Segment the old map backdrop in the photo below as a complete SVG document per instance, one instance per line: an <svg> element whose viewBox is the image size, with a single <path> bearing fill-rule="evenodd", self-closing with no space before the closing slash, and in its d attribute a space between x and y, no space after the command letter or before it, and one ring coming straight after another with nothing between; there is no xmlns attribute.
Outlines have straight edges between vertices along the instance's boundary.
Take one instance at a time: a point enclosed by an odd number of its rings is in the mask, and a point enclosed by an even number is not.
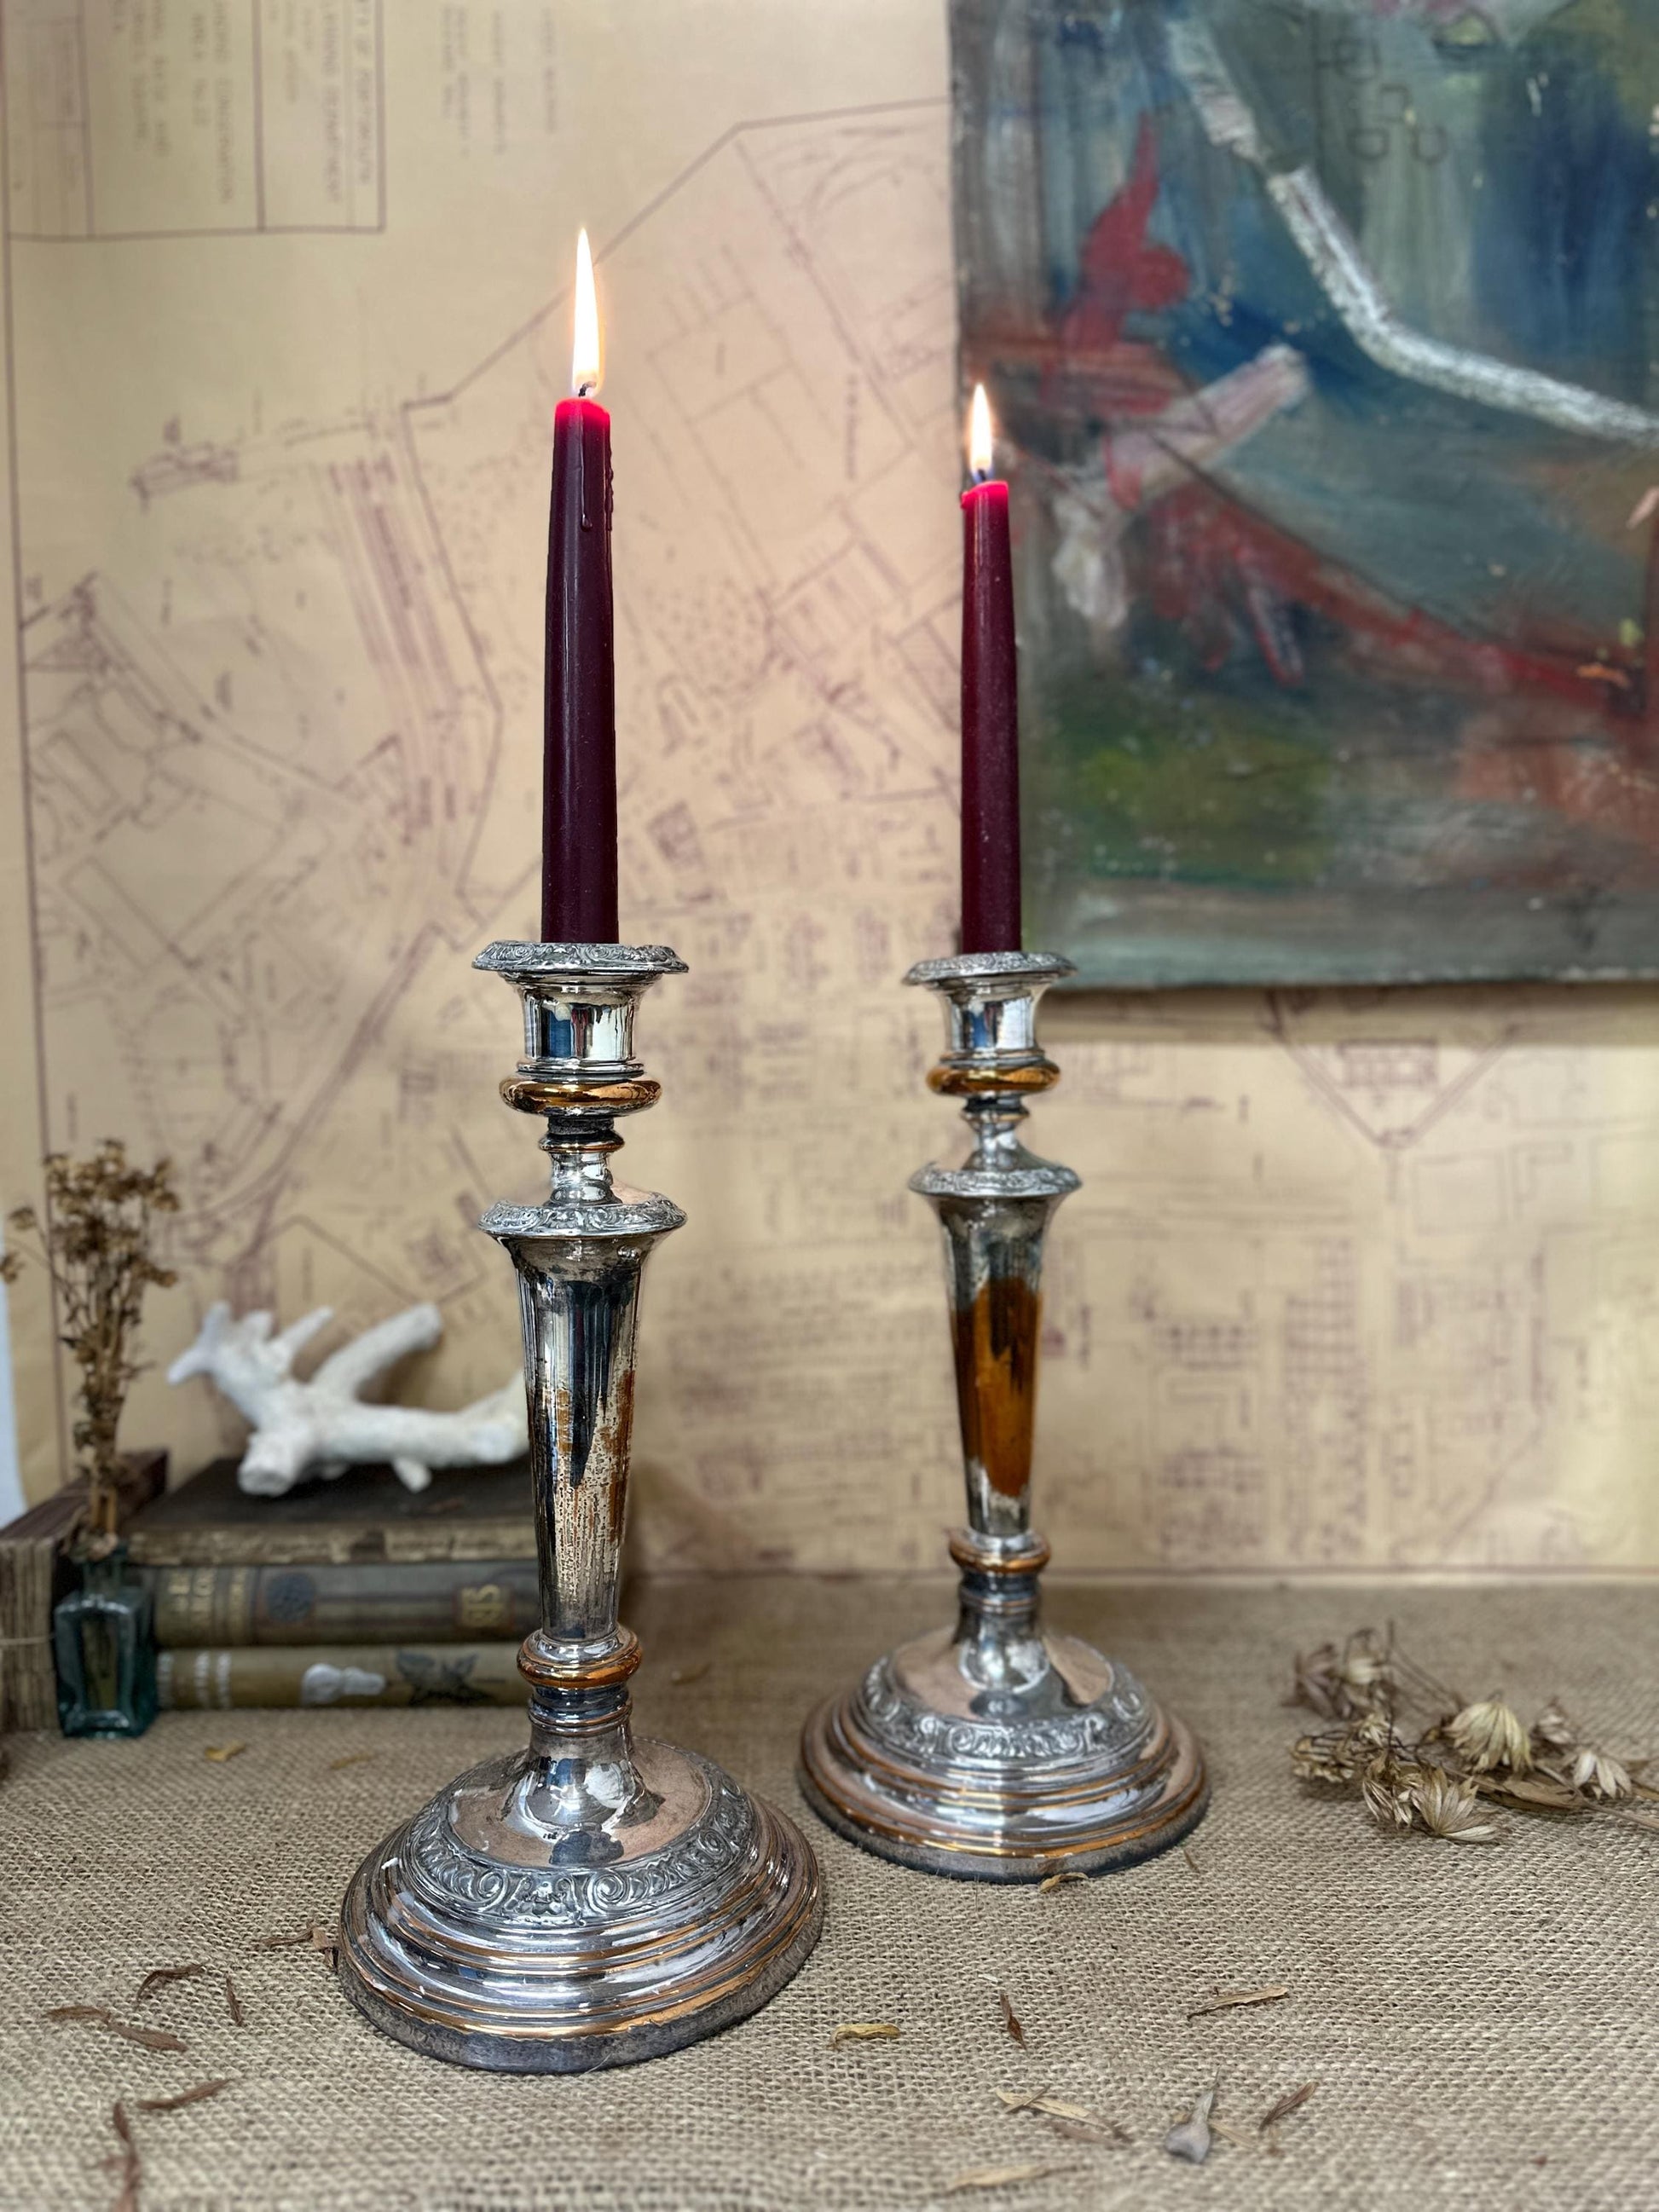
<svg viewBox="0 0 1659 2212"><path fill-rule="evenodd" d="M179 1163L178 1288L153 1306L149 1351L164 1365L215 1295L295 1313L325 1299L354 1328L421 1295L441 1301L448 1335L408 1387L453 1404L513 1370L517 1326L506 1263L471 1225L484 1202L531 1187L535 1152L494 1093L515 1051L513 1008L471 952L532 927L547 429L567 364L566 269L579 221L599 244L616 432L625 931L679 945L692 973L654 995L643 1036L665 1103L629 1132L629 1170L689 1210L647 1285L636 1510L643 1553L661 1564L933 1565L958 1497L934 1231L904 1177L954 1133L923 1087L935 1011L898 988L911 958L945 949L953 902L957 445L945 15L936 0L636 0L624 39L596 11L526 4L4 0L11 593L0 868L5 1198L31 1194L39 1152L115 1134ZM1638 991L1073 1001L1049 1024L1066 1068L1036 1139L1085 1177L1054 1231L1041 1435L1042 1521L1073 1565L1102 1569L1659 1565L1659 1502L1650 1474L1659 1399L1659 1011ZM13 1292L21 1447L33 1494L57 1479L60 1421L43 1307ZM137 1389L128 1440L167 1440L186 1468L239 1433L200 1383L172 1394L154 1372Z"/></svg>

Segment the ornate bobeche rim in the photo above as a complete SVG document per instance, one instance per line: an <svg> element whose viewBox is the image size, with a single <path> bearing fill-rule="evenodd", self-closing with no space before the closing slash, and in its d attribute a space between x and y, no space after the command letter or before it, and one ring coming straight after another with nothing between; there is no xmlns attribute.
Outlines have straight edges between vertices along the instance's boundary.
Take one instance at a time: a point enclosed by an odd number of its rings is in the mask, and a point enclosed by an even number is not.
<svg viewBox="0 0 1659 2212"><path fill-rule="evenodd" d="M930 1164L910 1176L908 1188L924 1197L980 1198L989 1200L1061 1199L1081 1188L1081 1178L1066 1166L1048 1163L1018 1168L979 1170L966 1168L949 1169Z"/></svg>
<svg viewBox="0 0 1659 2212"><path fill-rule="evenodd" d="M665 945L633 945L618 944L538 942L501 940L492 943L474 958L473 969L512 976L560 975L573 973L591 976L594 981L686 973L687 966L672 949Z"/></svg>
<svg viewBox="0 0 1659 2212"><path fill-rule="evenodd" d="M1076 972L1075 964L1063 956L1051 953L1009 951L957 955L927 959L914 963L902 980L908 985L941 985L1013 978L1032 982L1057 981Z"/></svg>
<svg viewBox="0 0 1659 2212"><path fill-rule="evenodd" d="M643 1194L634 1199L586 1205L554 1205L532 1208L498 1200L480 1218L479 1227L499 1240L562 1239L575 1237L659 1237L684 1226L687 1216L673 1201L659 1194Z"/></svg>

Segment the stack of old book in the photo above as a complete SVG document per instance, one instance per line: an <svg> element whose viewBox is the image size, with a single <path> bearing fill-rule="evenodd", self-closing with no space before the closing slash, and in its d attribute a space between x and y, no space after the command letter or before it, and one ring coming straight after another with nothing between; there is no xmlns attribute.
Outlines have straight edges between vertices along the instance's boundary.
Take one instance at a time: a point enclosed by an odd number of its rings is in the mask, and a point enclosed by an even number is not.
<svg viewBox="0 0 1659 2212"><path fill-rule="evenodd" d="M526 1693L516 1664L520 1643L538 1620L536 1550L527 1463L436 1473L428 1490L411 1494L387 1467L352 1468L333 1481L311 1480L281 1498L246 1496L237 1488L235 1462L223 1459L154 1502L132 1521L128 1555L154 1593L160 1703L163 1709L520 1703Z"/></svg>

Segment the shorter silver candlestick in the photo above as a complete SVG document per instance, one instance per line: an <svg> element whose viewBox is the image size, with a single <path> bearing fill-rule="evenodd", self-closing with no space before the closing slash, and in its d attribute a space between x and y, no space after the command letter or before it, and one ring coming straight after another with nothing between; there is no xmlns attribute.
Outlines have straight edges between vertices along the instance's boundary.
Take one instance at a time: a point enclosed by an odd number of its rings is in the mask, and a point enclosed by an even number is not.
<svg viewBox="0 0 1659 2212"><path fill-rule="evenodd" d="M685 1218L668 1200L612 1182L616 1116L653 1105L660 1089L632 1055L636 1003L659 976L684 969L666 947L494 944L474 964L505 976L523 999L526 1053L502 1093L514 1108L545 1117L552 1186L544 1206L494 1206L481 1224L511 1255L519 1276L543 1619L519 1660L529 1689L530 1745L464 1773L370 1855L350 1885L342 1913L340 1970L347 1990L374 2024L420 2051L466 2065L509 2071L579 2071L650 2057L708 2035L757 2010L795 1972L817 1940L823 1908L816 1861L797 1826L698 1754L632 1735L628 1682L641 1655L617 1613L634 1394L635 1324L641 1268L653 1245Z"/></svg>
<svg viewBox="0 0 1659 2212"><path fill-rule="evenodd" d="M905 1864L949 1875L1008 1881L1036 1880L1061 1869L1090 1874L1144 1858L1180 1839L1201 1817L1208 1795L1201 1756L1188 1729L1158 1707L1129 1671L1084 1643L1040 1626L1039 1577L1050 1547L1030 1529L1030 1494L1043 1242L1051 1212L1079 1183L1071 1170L1035 1158L1019 1140L1025 1096L1050 1087L1060 1073L1036 1044L1036 1008L1044 989L1072 969L1055 956L993 952L922 962L905 980L933 988L946 1002L948 1050L928 1079L934 1091L963 1099L972 1145L960 1168L926 1167L909 1186L934 1205L943 1228L969 1524L949 1547L961 1573L957 1622L900 1647L810 1717L802 1738L803 1790L827 1824L866 1848Z"/></svg>

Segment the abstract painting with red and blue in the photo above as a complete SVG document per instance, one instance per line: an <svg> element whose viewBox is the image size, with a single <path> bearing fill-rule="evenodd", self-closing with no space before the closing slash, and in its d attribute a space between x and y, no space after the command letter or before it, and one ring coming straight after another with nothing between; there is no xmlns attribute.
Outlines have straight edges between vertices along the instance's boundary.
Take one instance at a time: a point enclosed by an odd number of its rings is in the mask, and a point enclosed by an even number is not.
<svg viewBox="0 0 1659 2212"><path fill-rule="evenodd" d="M987 382L1014 495L1029 942L1069 953L1090 983L1357 983L1659 973L1659 0L952 0L954 178L963 380Z"/></svg>

